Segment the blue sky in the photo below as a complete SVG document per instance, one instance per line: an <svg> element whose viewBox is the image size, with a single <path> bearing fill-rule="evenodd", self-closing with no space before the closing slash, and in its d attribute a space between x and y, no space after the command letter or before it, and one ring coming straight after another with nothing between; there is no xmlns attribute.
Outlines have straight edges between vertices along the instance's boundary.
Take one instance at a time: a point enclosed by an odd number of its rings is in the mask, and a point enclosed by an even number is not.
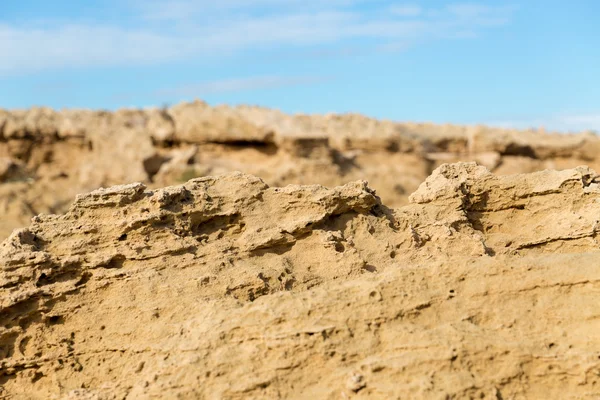
<svg viewBox="0 0 600 400"><path fill-rule="evenodd" d="M42 104L58 109L66 107L109 109L171 104L200 97L212 104L253 104L281 109L287 112L358 112L379 118L444 123L483 123L502 126L537 127L567 131L600 128L600 2L593 0L520 0L472 2L434 0L409 2L378 0L111 0L101 1L33 0L25 1L3 1L0 7L0 108L19 108Z"/></svg>

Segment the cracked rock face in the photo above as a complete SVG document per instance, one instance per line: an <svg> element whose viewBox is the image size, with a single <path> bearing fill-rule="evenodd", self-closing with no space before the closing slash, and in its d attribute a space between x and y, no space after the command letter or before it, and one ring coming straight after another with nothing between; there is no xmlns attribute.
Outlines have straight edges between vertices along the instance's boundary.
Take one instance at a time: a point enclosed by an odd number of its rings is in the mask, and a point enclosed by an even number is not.
<svg viewBox="0 0 600 400"><path fill-rule="evenodd" d="M64 215L37 215L29 227L15 231L0 247L0 395L9 398L131 399L144 398L330 398L472 398L495 399L546 398L587 398L598 392L600 368L599 254L600 189L595 172L588 168L498 177L476 163L442 164L410 197L410 204L390 209L363 180L337 187L305 186L270 187L258 177L240 173L193 179L181 185L151 190L141 183L110 187L78 196Z"/></svg>

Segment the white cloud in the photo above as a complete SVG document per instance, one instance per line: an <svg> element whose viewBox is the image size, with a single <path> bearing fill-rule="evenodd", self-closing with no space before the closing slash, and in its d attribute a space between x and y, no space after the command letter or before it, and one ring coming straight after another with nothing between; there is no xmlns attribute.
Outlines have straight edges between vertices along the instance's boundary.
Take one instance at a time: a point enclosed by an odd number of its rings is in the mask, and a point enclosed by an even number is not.
<svg viewBox="0 0 600 400"><path fill-rule="evenodd" d="M500 120L488 122L488 125L509 128L527 129L532 128L543 128L550 131L577 132L591 130L600 132L600 112L596 113L566 114L555 115L546 117L540 117L520 119Z"/></svg>
<svg viewBox="0 0 600 400"><path fill-rule="evenodd" d="M385 47L387 43L401 43L405 45L432 39L464 37L463 31L474 37L477 32L490 26L508 22L509 14L506 8L454 6L447 9L437 9L434 18L415 6L397 6L395 15L383 1L349 0L227 0L214 1L199 0L151 1L129 0L133 2L133 18L122 25L99 20L92 24L78 22L54 22L23 24L0 24L0 54L4 55L0 67L0 75L16 74L55 68L144 65L185 60L196 60L219 57L244 51L303 50L326 47L352 47L354 40L370 41L374 48ZM359 3L369 3L369 7L358 7ZM415 15L407 20L407 14Z"/></svg>
<svg viewBox="0 0 600 400"><path fill-rule="evenodd" d="M513 14L517 9L517 7L513 5L497 6L492 6L476 3L460 3L448 5L446 8L448 12L456 17L460 21L464 22L469 21L477 25L486 26L503 25L509 22Z"/></svg>
<svg viewBox="0 0 600 400"><path fill-rule="evenodd" d="M292 11L323 10L351 6L356 4L369 2L366 0L221 0L217 1L213 0L173 0L169 1L161 0L134 0L130 2L135 10L137 10L142 18L152 20L184 20L194 18L199 15L204 14L227 13L239 11L243 12L261 7L266 8L271 12L283 11L288 12Z"/></svg>
<svg viewBox="0 0 600 400"><path fill-rule="evenodd" d="M0 64L0 72L9 73L70 66L91 66L122 65L155 62L180 55L190 49L175 46L176 39L148 31L132 31L117 27L103 26L68 25L50 29L37 29L33 30L0 25L0 52L5 58Z"/></svg>
<svg viewBox="0 0 600 400"><path fill-rule="evenodd" d="M459 17L464 18L474 18L482 16L494 11L494 9L490 9L490 7L482 4L468 3L463 3L461 4L453 4L448 6L447 9L452 13Z"/></svg>
<svg viewBox="0 0 600 400"><path fill-rule="evenodd" d="M559 121L565 125L578 126L587 126L591 129L600 130L600 112L595 114L568 115L559 117Z"/></svg>
<svg viewBox="0 0 600 400"><path fill-rule="evenodd" d="M318 83L328 81L329 77L309 76L293 76L289 77L279 76L255 76L257 77L228 79L202 82L156 91L154 94L160 97L172 96L183 97L200 97L213 94L254 90L259 89L269 89Z"/></svg>
<svg viewBox="0 0 600 400"><path fill-rule="evenodd" d="M393 5L390 9L391 13L403 17L414 17L419 16L422 12L422 7L415 5L410 5Z"/></svg>

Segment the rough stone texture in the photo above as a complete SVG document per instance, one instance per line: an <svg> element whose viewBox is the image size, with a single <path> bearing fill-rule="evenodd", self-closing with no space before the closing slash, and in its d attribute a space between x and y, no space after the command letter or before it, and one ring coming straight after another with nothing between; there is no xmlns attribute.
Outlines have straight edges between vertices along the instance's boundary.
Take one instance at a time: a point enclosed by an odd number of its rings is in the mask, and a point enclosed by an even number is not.
<svg viewBox="0 0 600 400"><path fill-rule="evenodd" d="M64 213L77 194L103 187L140 181L153 188L182 183L192 178L238 171L259 176L270 185L317 184L336 186L358 180L367 180L387 205L395 207L407 204L409 195L440 164L461 161L475 161L499 175L532 172L548 169L570 169L585 164L600 171L600 139L591 132L574 135L548 134L541 130L518 131L476 126L456 126L379 121L359 115L287 115L278 111L254 107L212 107L200 101L160 109L105 111L71 110L57 111L47 108L33 108L28 110L0 111L0 238L6 238L14 229L26 226L31 218L39 213Z"/></svg>
<svg viewBox="0 0 600 400"><path fill-rule="evenodd" d="M600 187L595 173L587 168L500 177L473 163L443 164L410 196L410 205L388 209L363 180L330 189L320 186L270 187L257 177L240 173L194 179L182 185L149 191L142 182L102 189L78 196L65 215L39 215L28 228L15 231L0 247L0 395L9 398L131 399L144 398L222 398L341 399L382 398L438 399L461 398L504 399L595 398L600 382L600 283L599 244Z"/></svg>

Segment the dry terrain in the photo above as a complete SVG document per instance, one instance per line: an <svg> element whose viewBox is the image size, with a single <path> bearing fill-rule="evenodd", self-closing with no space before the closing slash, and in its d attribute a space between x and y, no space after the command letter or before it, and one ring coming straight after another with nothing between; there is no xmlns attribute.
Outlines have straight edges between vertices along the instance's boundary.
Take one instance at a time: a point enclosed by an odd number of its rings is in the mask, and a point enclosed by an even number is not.
<svg viewBox="0 0 600 400"><path fill-rule="evenodd" d="M211 107L199 101L194 103L183 103L167 109L121 110L114 113L100 111L76 110L55 111L45 108L0 112L0 216L0 238L6 238L13 229L29 225L31 217L41 213L64 213L78 194L113 185L142 182L152 189L183 183L192 178L238 171L258 176L271 186L284 186L290 184L319 184L331 187L358 180L367 180L387 206L395 207L407 204L409 196L440 164L461 161L475 161L499 175L534 172L546 169L568 169L583 165L600 171L600 139L591 132L574 135L550 134L536 130L523 131L498 129L481 126L462 126L404 123L374 120L358 115L287 115L277 111L254 107Z"/></svg>
<svg viewBox="0 0 600 400"><path fill-rule="evenodd" d="M600 394L600 243L600 179L592 168L599 168L600 141L594 134L554 135L542 132L375 121L358 115L290 116L266 109L217 107L198 102L161 110L105 112L33 110L0 113L0 235L7 238L0 246L0 398L15 399L367 399L598 399Z"/></svg>

